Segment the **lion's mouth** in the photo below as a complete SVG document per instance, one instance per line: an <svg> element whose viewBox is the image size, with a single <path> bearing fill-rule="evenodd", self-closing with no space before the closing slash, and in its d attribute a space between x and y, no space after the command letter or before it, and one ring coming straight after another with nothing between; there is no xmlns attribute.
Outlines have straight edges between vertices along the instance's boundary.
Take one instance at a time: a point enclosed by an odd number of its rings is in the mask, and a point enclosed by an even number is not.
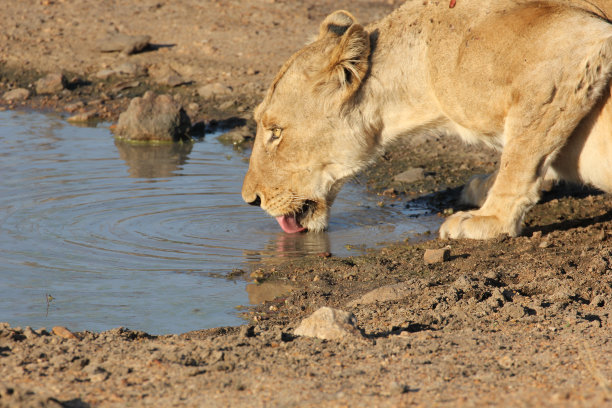
<svg viewBox="0 0 612 408"><path fill-rule="evenodd" d="M306 200L300 209L294 213L288 214L282 216L276 217L276 219L283 231L290 234L302 232L308 229L302 225L304 220L314 212L316 208L316 203L310 200Z"/></svg>

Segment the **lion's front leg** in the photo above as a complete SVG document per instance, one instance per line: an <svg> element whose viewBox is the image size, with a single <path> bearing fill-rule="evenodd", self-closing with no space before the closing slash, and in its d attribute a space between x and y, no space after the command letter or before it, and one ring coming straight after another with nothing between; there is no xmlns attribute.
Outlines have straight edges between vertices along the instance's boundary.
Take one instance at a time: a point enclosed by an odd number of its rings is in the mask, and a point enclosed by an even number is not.
<svg viewBox="0 0 612 408"><path fill-rule="evenodd" d="M509 132L508 140L501 157L500 167L497 172L485 177L480 176L471 180L466 187L461 199L475 205L482 204L481 208L471 211L459 212L449 217L440 228L440 238L454 238L490 239L502 234L513 236L520 234L525 213L539 200L542 184L550 164L564 142L568 131L557 133L553 131L538 133L535 128L533 133L518 135Z"/></svg>

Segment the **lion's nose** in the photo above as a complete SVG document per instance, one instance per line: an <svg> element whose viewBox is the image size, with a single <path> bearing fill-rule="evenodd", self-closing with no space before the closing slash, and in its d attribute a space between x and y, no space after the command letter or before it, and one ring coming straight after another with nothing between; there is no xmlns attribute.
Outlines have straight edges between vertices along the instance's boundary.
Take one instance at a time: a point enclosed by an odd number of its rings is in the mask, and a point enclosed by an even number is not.
<svg viewBox="0 0 612 408"><path fill-rule="evenodd" d="M250 205L256 206L260 206L261 204L261 200L259 195L256 195L256 199L248 203Z"/></svg>

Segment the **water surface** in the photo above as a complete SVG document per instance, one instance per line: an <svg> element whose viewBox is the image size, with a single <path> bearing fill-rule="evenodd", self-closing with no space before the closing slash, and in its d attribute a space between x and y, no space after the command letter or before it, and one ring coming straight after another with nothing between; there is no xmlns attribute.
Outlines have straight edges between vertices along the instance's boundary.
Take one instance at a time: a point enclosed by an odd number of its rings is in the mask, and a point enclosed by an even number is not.
<svg viewBox="0 0 612 408"><path fill-rule="evenodd" d="M351 184L342 191L333 209L329 233L287 235L261 210L244 204L240 196L241 181L247 169L246 156L219 143L213 135L193 144L157 145L132 144L115 140L106 126L87 128L71 126L60 118L34 113L0 112L0 320L16 325L39 327L66 326L73 330L102 330L123 326L156 334L178 332L243 323L234 307L256 301L252 286L247 292L247 281L222 279L236 267L248 271L261 264L321 252L349 255L435 227L436 221L427 217L411 218L406 216L425 213L426 209L405 209L402 205L378 207L379 197L366 194L363 186ZM54 297L47 308L46 294Z"/></svg>

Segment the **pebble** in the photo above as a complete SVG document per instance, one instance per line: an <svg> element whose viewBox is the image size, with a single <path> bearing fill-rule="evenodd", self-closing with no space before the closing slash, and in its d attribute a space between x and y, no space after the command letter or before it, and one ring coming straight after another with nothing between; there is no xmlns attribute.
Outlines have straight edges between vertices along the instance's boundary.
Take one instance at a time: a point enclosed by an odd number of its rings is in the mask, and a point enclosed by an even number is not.
<svg viewBox="0 0 612 408"><path fill-rule="evenodd" d="M55 94L61 92L67 86L67 81L64 75L60 73L51 73L40 79L35 83L36 89L37 94Z"/></svg>
<svg viewBox="0 0 612 408"><path fill-rule="evenodd" d="M201 87L197 89L197 92L200 97L206 99L210 99L219 96L226 95L230 94L233 90L232 88L217 82L217 83L208 84Z"/></svg>
<svg viewBox="0 0 612 408"><path fill-rule="evenodd" d="M89 111L81 113L76 114L69 117L67 119L68 122L78 123L79 122L88 122L94 120L98 115L97 111L91 110L93 111Z"/></svg>
<svg viewBox="0 0 612 408"><path fill-rule="evenodd" d="M128 62L123 62L114 67L112 71L118 74L130 76L143 76L147 74L146 68L138 64L132 62L126 61Z"/></svg>
<svg viewBox="0 0 612 408"><path fill-rule="evenodd" d="M81 101L66 105L64 108L68 113L72 113L77 111L85 106L83 102Z"/></svg>
<svg viewBox="0 0 612 408"><path fill-rule="evenodd" d="M352 313L328 307L322 307L316 311L310 316L304 319L293 333L298 336L314 337L325 340L338 340L350 337L359 338L363 338L361 331L357 328L355 316Z"/></svg>
<svg viewBox="0 0 612 408"><path fill-rule="evenodd" d="M181 76L175 72L174 74L170 73L170 74L158 78L154 81L160 85L172 87L176 87L182 85L188 84L190 81L185 79Z"/></svg>
<svg viewBox="0 0 612 408"><path fill-rule="evenodd" d="M189 140L189 131L191 127L191 121L181 105L169 95L157 95L149 90L144 96L132 99L127 110L120 115L116 130L117 136L124 139L142 141L174 141Z"/></svg>
<svg viewBox="0 0 612 408"><path fill-rule="evenodd" d="M141 51L149 45L151 38L149 35L138 35L134 36L118 33L114 33L105 38L98 41L97 46L98 50L102 52L121 52L126 55L129 55Z"/></svg>
<svg viewBox="0 0 612 408"><path fill-rule="evenodd" d="M104 80L116 74L116 71L111 69L105 69L98 71L95 75L96 78Z"/></svg>
<svg viewBox="0 0 612 408"><path fill-rule="evenodd" d="M235 128L219 136L218 140L223 143L237 145L241 144L250 139L254 138L254 132L247 126L243 126L241 127Z"/></svg>
<svg viewBox="0 0 612 408"><path fill-rule="evenodd" d="M432 264L445 262L450 260L450 255L451 253L449 248L444 248L442 249L427 249L424 254L424 260L426 264Z"/></svg>
<svg viewBox="0 0 612 408"><path fill-rule="evenodd" d="M3 99L6 101L14 101L23 100L27 99L30 95L30 91L24 88L17 88L12 90L8 91L3 94Z"/></svg>
<svg viewBox="0 0 612 408"><path fill-rule="evenodd" d="M592 300L590 304L593 306L598 307L602 307L606 304L604 296L600 295L596 295Z"/></svg>
<svg viewBox="0 0 612 408"><path fill-rule="evenodd" d="M359 305L366 305L381 302L393 301L401 299L407 296L411 291L410 287L404 283L399 283L381 287L368 292L359 298L348 303L349 308Z"/></svg>
<svg viewBox="0 0 612 408"><path fill-rule="evenodd" d="M393 181L397 182L406 183L412 183L424 179L425 175L423 168L420 168L411 168L401 173L394 176Z"/></svg>
<svg viewBox="0 0 612 408"><path fill-rule="evenodd" d="M75 334L66 328L62 326L56 326L52 328L52 333L56 335L65 339L78 339Z"/></svg>

